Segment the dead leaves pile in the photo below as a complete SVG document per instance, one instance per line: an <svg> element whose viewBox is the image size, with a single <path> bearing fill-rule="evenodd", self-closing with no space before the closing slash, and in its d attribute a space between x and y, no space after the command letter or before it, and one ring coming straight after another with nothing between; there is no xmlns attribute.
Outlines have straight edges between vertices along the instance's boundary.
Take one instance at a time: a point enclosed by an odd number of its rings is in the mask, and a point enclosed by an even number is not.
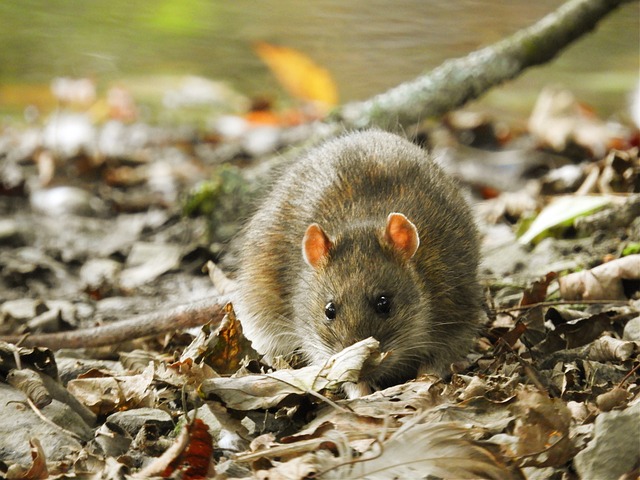
<svg viewBox="0 0 640 480"><path fill-rule="evenodd" d="M628 449L638 437L623 435L607 426L610 421L631 433L640 425L637 374L639 341L618 340L616 331L640 319L638 302L570 321L559 308L546 310L543 331L535 331L539 301L557 276L551 275L528 290L516 308L520 316L500 312L478 346L487 350L469 357L468 364L448 382L428 376L356 399L341 399L340 386L359 380L361 372L385 361L374 339L366 339L338 354L322 367L289 368L283 363L276 371L260 364L229 304L222 324L215 331L206 326L173 358L139 350L123 355L111 369L90 368L65 384L87 423L102 423L92 438L84 438L83 447L58 461L49 461L38 437L31 439L32 463L5 467L6 478L45 478L91 474L93 478L111 478L128 472L136 478L162 477L167 478L426 478L545 478L556 470L591 478L615 457L617 465L602 478L616 478L637 468L638 452ZM60 376L53 353L45 349L28 349L5 346L1 349L3 373L9 379L26 370L55 383ZM125 412L138 419L133 428L117 417ZM33 399L36 390L29 385L12 384ZM515 320L515 326L501 334L507 322L504 316ZM163 427L156 415L160 412L168 418ZM625 453L611 457L611 449Z"/></svg>
<svg viewBox="0 0 640 480"><path fill-rule="evenodd" d="M448 381L428 376L359 398L343 399L341 388L358 382L362 374L386 360L372 338L347 348L322 366L293 368L282 359L266 367L245 337L230 305L221 325L207 325L195 332L136 343L141 349L116 353L103 350L57 351L0 344L0 440L3 444L0 474L7 478L247 478L279 479L316 478L514 478L636 478L640 472L640 386L638 379L640 340L640 169L637 133L613 129L556 92L539 104L530 121L530 132L541 148L578 156L582 160L561 165L517 191L502 191L488 182L480 191L485 197L485 239L495 245L498 228L509 233L485 267L490 313L473 352L455 366ZM110 297L114 291L147 288L155 278L179 267L176 253L140 243L123 271L129 283L120 281L119 290L101 280L87 283L94 298ZM114 266L94 265L89 249L78 261L86 274L114 271ZM491 146L508 141L509 134L481 126L466 126L467 133L492 130ZM33 300L20 318L33 319L46 312ZM167 257L161 271L156 271L158 256ZM111 262L117 248L102 249ZM497 263L515 257L500 273ZM92 251L105 241L89 241ZM26 265L13 259L16 271ZM141 266L154 267L145 274ZM65 320L62 310L55 319Z"/></svg>

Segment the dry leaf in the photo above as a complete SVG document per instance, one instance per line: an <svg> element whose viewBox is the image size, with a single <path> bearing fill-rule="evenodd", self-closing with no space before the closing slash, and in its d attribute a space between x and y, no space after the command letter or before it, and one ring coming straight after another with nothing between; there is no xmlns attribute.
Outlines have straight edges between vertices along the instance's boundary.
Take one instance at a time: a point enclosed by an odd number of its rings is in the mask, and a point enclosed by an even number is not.
<svg viewBox="0 0 640 480"><path fill-rule="evenodd" d="M99 378L79 378L68 382L67 390L97 415L104 415L120 409L147 406L151 406L154 392L151 388L154 376L154 367L151 362L145 371L138 375L105 377Z"/></svg>
<svg viewBox="0 0 640 480"><path fill-rule="evenodd" d="M267 64L283 87L294 97L304 100L319 103L324 109L337 105L337 89L329 72L316 64L304 54L291 48L273 45L263 42L258 42L254 48L261 59Z"/></svg>
<svg viewBox="0 0 640 480"><path fill-rule="evenodd" d="M621 145L625 143L619 131L595 116L593 112L578 102L570 91L551 87L544 89L539 96L529 119L529 129L532 134L557 151L563 151L572 144L576 144L586 149L596 157L602 157L608 148Z"/></svg>
<svg viewBox="0 0 640 480"><path fill-rule="evenodd" d="M323 470L322 478L334 479L351 478L384 479L437 477L442 478L471 479L481 478L490 479L510 479L514 477L508 469L492 454L477 443L463 437L467 431L458 424L446 423L419 423L423 419L419 416L406 424L381 443L372 444L370 449L359 457L356 463L349 450L345 451L346 458L342 456L336 457L325 455L320 466Z"/></svg>
<svg viewBox="0 0 640 480"><path fill-rule="evenodd" d="M163 454L142 470L137 473L134 478L142 478L159 477L166 478L176 475L176 471L180 473L179 478L187 480L209 478L213 449L212 438L205 423L199 419L195 419L192 424L185 425L174 443Z"/></svg>
<svg viewBox="0 0 640 480"><path fill-rule="evenodd" d="M362 371L376 367L386 356L379 354L379 342L371 337L350 346L330 358L324 366L314 365L295 370L285 369L262 375L248 375L237 378L216 378L203 381L200 390L206 399L222 401L228 408L239 410L249 410L269 408L277 406L290 395L302 395L309 391L321 391L327 389L334 389L346 382L358 383Z"/></svg>
<svg viewBox="0 0 640 480"><path fill-rule="evenodd" d="M13 369L7 375L6 380L8 384L21 391L29 398L33 401L37 408L42 408L51 403L52 397L43 383L43 381L38 373L28 369Z"/></svg>
<svg viewBox="0 0 640 480"><path fill-rule="evenodd" d="M258 358L257 352L252 348L251 343L243 334L242 327L235 315L232 305L229 302L225 307L226 314L215 334L217 341L212 345L210 344L205 355L205 360L218 374L231 374L236 372L240 368L242 360L246 357Z"/></svg>
<svg viewBox="0 0 640 480"><path fill-rule="evenodd" d="M523 296L518 306L527 306L545 301L548 287L551 282L557 278L557 272L548 272L544 278L535 281L523 292Z"/></svg>
<svg viewBox="0 0 640 480"><path fill-rule="evenodd" d="M516 423L515 432L518 437L517 453L521 458L522 465L543 467L548 466L560 466L570 460L575 452L574 447L569 437L569 430L571 422L571 413L561 399L552 399L539 393L524 390L519 393L516 408L518 412Z"/></svg>
<svg viewBox="0 0 640 480"><path fill-rule="evenodd" d="M39 440L35 437L29 440L31 448L32 463L28 470L21 469L17 464L12 466L17 468L11 468L7 473L7 479L22 479L37 480L50 478L46 462L46 457L41 444Z"/></svg>
<svg viewBox="0 0 640 480"><path fill-rule="evenodd" d="M594 361L626 361L632 356L636 346L634 342L620 340L607 336L603 336L592 343L589 349L588 358Z"/></svg>
<svg viewBox="0 0 640 480"><path fill-rule="evenodd" d="M616 386L609 391L600 395L596 399L596 404L601 411L610 411L616 408L621 407L626 405L629 395L627 391L622 388Z"/></svg>
<svg viewBox="0 0 640 480"><path fill-rule="evenodd" d="M589 300L621 300L626 299L623 287L622 280L640 280L640 253L620 258L603 264L589 270L573 273L559 279L561 297L566 300L578 300L582 299Z"/></svg>

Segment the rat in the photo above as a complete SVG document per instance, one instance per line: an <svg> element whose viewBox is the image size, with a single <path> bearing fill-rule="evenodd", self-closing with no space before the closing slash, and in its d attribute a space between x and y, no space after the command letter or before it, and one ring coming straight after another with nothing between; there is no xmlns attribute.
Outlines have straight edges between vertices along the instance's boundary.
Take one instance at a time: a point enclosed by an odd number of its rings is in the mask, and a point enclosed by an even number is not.
<svg viewBox="0 0 640 480"><path fill-rule="evenodd" d="M451 363L465 356L477 331L482 293L477 279L479 240L472 213L458 185L433 160L425 150L398 135L375 130L348 133L314 148L284 171L243 231L239 253L238 292L234 305L245 332L257 351L270 357L299 355L306 364L321 364L345 347L371 336L379 341L381 351L390 354L363 382L362 395L370 388L383 388L403 382L425 372L446 376Z"/></svg>

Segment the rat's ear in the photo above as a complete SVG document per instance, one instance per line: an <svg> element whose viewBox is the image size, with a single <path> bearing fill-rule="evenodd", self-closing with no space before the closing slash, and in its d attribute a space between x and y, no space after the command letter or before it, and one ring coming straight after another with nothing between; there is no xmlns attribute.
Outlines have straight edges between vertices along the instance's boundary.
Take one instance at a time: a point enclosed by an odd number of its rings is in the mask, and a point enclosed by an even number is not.
<svg viewBox="0 0 640 480"><path fill-rule="evenodd" d="M314 223L314 224L309 225L304 236L302 244L302 250L303 256L307 264L314 268L317 268L323 264L328 256L329 251L332 246L332 242L331 241L323 230L318 224Z"/></svg>
<svg viewBox="0 0 640 480"><path fill-rule="evenodd" d="M402 213L390 213L387 219L387 223L384 237L386 241L399 251L406 261L414 256L418 248L420 241L417 229L413 223L406 218Z"/></svg>

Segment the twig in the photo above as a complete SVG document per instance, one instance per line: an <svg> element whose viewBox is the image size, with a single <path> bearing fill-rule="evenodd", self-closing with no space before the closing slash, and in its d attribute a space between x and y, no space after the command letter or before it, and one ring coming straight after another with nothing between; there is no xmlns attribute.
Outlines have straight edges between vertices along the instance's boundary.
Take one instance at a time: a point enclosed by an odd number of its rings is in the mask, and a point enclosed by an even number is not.
<svg viewBox="0 0 640 480"><path fill-rule="evenodd" d="M61 426L56 423L44 415L31 399L27 397L26 402L30 407L35 414L44 422L67 435L70 436L84 444L87 441L80 436L80 435Z"/></svg>
<svg viewBox="0 0 640 480"><path fill-rule="evenodd" d="M604 305L608 304L621 305L625 305L629 304L629 300L558 300L554 301L539 302L527 305L504 308L495 310L495 313L508 313L513 311L528 310L538 307L544 307L560 305Z"/></svg>
<svg viewBox="0 0 640 480"><path fill-rule="evenodd" d="M497 43L471 53L465 57L447 61L429 73L393 88L366 101L350 103L337 110L334 119L350 128L361 128L373 125L387 127L393 123L405 127L430 117L436 117L461 106L471 100L479 97L491 88L516 77L528 68L545 63L574 41L595 28L598 22L620 5L631 0L570 0L533 25Z"/></svg>
<svg viewBox="0 0 640 480"><path fill-rule="evenodd" d="M632 370L628 372L626 376L619 382L618 387L618 388L622 388L622 387L627 380L637 371L640 369L640 364L637 364Z"/></svg>
<svg viewBox="0 0 640 480"><path fill-rule="evenodd" d="M176 307L170 310L138 315L128 319L96 327L64 332L31 335L25 337L24 335L0 336L0 340L9 343L20 343L25 346L41 346L56 350L64 348L73 349L95 347L115 344L129 340L202 325L208 322L219 323L224 315L223 306L217 303L217 299L206 299Z"/></svg>

